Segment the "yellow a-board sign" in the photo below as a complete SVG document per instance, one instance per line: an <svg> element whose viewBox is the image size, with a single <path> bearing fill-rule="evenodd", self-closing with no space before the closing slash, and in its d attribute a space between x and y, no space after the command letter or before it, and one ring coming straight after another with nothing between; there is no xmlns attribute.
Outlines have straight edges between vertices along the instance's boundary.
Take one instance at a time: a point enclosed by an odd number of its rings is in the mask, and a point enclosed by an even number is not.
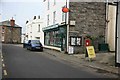
<svg viewBox="0 0 120 80"><path fill-rule="evenodd" d="M96 57L94 47L92 46L88 46L86 47L87 49L88 57L91 58L95 58Z"/></svg>

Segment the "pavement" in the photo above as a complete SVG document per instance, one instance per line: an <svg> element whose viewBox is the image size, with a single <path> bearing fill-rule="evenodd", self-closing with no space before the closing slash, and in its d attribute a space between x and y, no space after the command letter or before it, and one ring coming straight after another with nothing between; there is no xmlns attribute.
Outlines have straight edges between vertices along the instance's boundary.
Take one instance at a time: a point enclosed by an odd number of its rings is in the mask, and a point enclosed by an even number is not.
<svg viewBox="0 0 120 80"><path fill-rule="evenodd" d="M2 53L2 44L0 39L0 80L2 79L2 57L1 59Z"/></svg>
<svg viewBox="0 0 120 80"><path fill-rule="evenodd" d="M96 58L91 61L90 62L89 58L87 58L86 59L85 54L69 54L71 55L67 54L66 54L62 52L57 51L52 49L53 50L45 48L44 51L49 54L55 56L64 60L66 60L73 63L88 67L93 68L98 70L98 72L106 72L116 74L119 76L120 75L119 70L120 70L119 67L115 67L115 53L108 52L102 53L103 52L99 53L96 53Z"/></svg>
<svg viewBox="0 0 120 80"><path fill-rule="evenodd" d="M106 72L115 74L119 76L120 75L119 70L120 70L119 67L115 67L115 53L109 52L105 53L101 52L100 53L96 53L96 58L91 61L90 62L89 58L85 58L85 54L66 54L62 52L51 49L44 48L44 52L48 54L56 57L70 62L78 65L87 67L97 69L99 73L100 72L103 73L101 72ZM21 46L22 47L21 43L20 45L16 45L18 46Z"/></svg>

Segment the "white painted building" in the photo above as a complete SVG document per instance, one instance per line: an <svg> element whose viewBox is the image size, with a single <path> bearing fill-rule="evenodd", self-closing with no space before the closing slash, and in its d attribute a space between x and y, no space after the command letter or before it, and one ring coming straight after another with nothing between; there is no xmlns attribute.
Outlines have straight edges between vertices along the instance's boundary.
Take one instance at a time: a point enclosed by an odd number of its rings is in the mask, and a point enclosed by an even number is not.
<svg viewBox="0 0 120 80"><path fill-rule="evenodd" d="M66 49L68 44L67 41L68 41L67 34L67 29L68 29L65 24L65 15L66 17L66 24L68 24L68 13L66 14L62 12L62 8L67 6L69 9L69 0L44 0L43 4L45 5L44 8L45 11L44 14L45 12L44 17L45 15L44 19L45 25L43 29L41 30L43 30L45 35L44 36L45 43L44 47L55 49L61 51L61 38L60 34L61 36L60 29L61 26L61 30L64 26L64 30L65 34L64 32L65 38L64 36L62 43L63 41L63 47L64 45Z"/></svg>
<svg viewBox="0 0 120 80"><path fill-rule="evenodd" d="M26 35L25 37L25 34L22 34L21 37L21 43L24 43L25 39Z"/></svg>
<svg viewBox="0 0 120 80"><path fill-rule="evenodd" d="M44 34L42 30L43 26L43 18L42 20L40 16L34 16L34 19L30 21L26 21L26 40L40 40L41 43L44 44Z"/></svg>
<svg viewBox="0 0 120 80"><path fill-rule="evenodd" d="M44 0L43 5L44 3L44 21L45 23L44 28L41 29L43 30L45 35L44 36L45 47L55 49L61 51L63 47L64 49L64 51L69 51L70 42L69 38L71 38L68 36L71 36L70 33L76 33L74 34L81 33L81 35L83 35L85 34L77 31L79 30L76 30L80 28L78 28L75 30L73 29L75 29L74 25L82 25L78 23L75 23L75 21L73 18L73 22L71 18L70 20L70 16L74 16L72 15L70 15L75 13L73 9L78 8L75 6L70 6L70 4L73 5L70 2L70 0ZM116 6L110 5L109 4L108 17L108 18L110 21L107 26L107 29L105 30L106 34L105 37L106 35L106 41L109 45L110 51L115 51L115 27L116 23L115 25L116 19ZM66 5L69 10L70 8L70 12L66 13L63 13L62 10L63 7L66 7ZM77 15L78 13L75 14L77 18ZM67 25L63 24L66 22ZM61 33L62 30L63 32L63 34L62 34ZM103 17L105 16L101 14ZM84 12L84 9L80 9L83 10ZM103 11L105 9L104 7ZM80 20L82 18L81 16ZM62 36L60 35L63 35L63 38ZM63 40L60 39L64 38L63 39ZM60 43L64 42L63 43L63 44ZM77 6L79 7L78 4ZM87 3L86 5L88 5ZM77 20L76 22L78 22ZM80 23L82 23L81 21ZM84 8L84 5L83 6ZM71 30L72 29L74 30ZM73 31L75 32L72 32ZM78 48L79 50L79 47Z"/></svg>
<svg viewBox="0 0 120 80"><path fill-rule="evenodd" d="M106 31L107 33L106 38L107 36L107 42L109 45L109 50L111 51L115 51L115 43L116 39L115 38L116 34L115 36L116 32L116 16L117 12L116 14L117 8L117 4L116 3L112 3L108 5L108 25L105 27L107 27Z"/></svg>

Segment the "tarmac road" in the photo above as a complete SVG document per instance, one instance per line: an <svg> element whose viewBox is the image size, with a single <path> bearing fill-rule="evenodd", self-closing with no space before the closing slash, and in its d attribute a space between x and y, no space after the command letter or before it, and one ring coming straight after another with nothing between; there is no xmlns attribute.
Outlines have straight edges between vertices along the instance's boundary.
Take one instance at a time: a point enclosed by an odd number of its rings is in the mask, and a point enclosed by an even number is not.
<svg viewBox="0 0 120 80"><path fill-rule="evenodd" d="M3 44L2 51L4 62L3 60L4 67L2 68L3 70L3 78L107 78L109 77L103 74L99 74L94 72L89 71L89 69L87 69L81 66L82 67L72 67L74 66L65 61L61 61L61 60L54 57L47 54L43 51L43 52L34 51L30 51L18 46L11 44ZM45 56L46 55L48 56Z"/></svg>

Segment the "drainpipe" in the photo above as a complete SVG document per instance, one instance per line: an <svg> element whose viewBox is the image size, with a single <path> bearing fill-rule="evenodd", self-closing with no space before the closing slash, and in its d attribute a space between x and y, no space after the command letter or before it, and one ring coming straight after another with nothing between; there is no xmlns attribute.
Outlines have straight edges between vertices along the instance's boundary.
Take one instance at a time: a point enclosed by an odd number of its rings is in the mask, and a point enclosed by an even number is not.
<svg viewBox="0 0 120 80"><path fill-rule="evenodd" d="M110 1L106 0L106 24L105 37L105 43L107 43L108 30L108 24L109 20L108 19L109 7L108 2Z"/></svg>

